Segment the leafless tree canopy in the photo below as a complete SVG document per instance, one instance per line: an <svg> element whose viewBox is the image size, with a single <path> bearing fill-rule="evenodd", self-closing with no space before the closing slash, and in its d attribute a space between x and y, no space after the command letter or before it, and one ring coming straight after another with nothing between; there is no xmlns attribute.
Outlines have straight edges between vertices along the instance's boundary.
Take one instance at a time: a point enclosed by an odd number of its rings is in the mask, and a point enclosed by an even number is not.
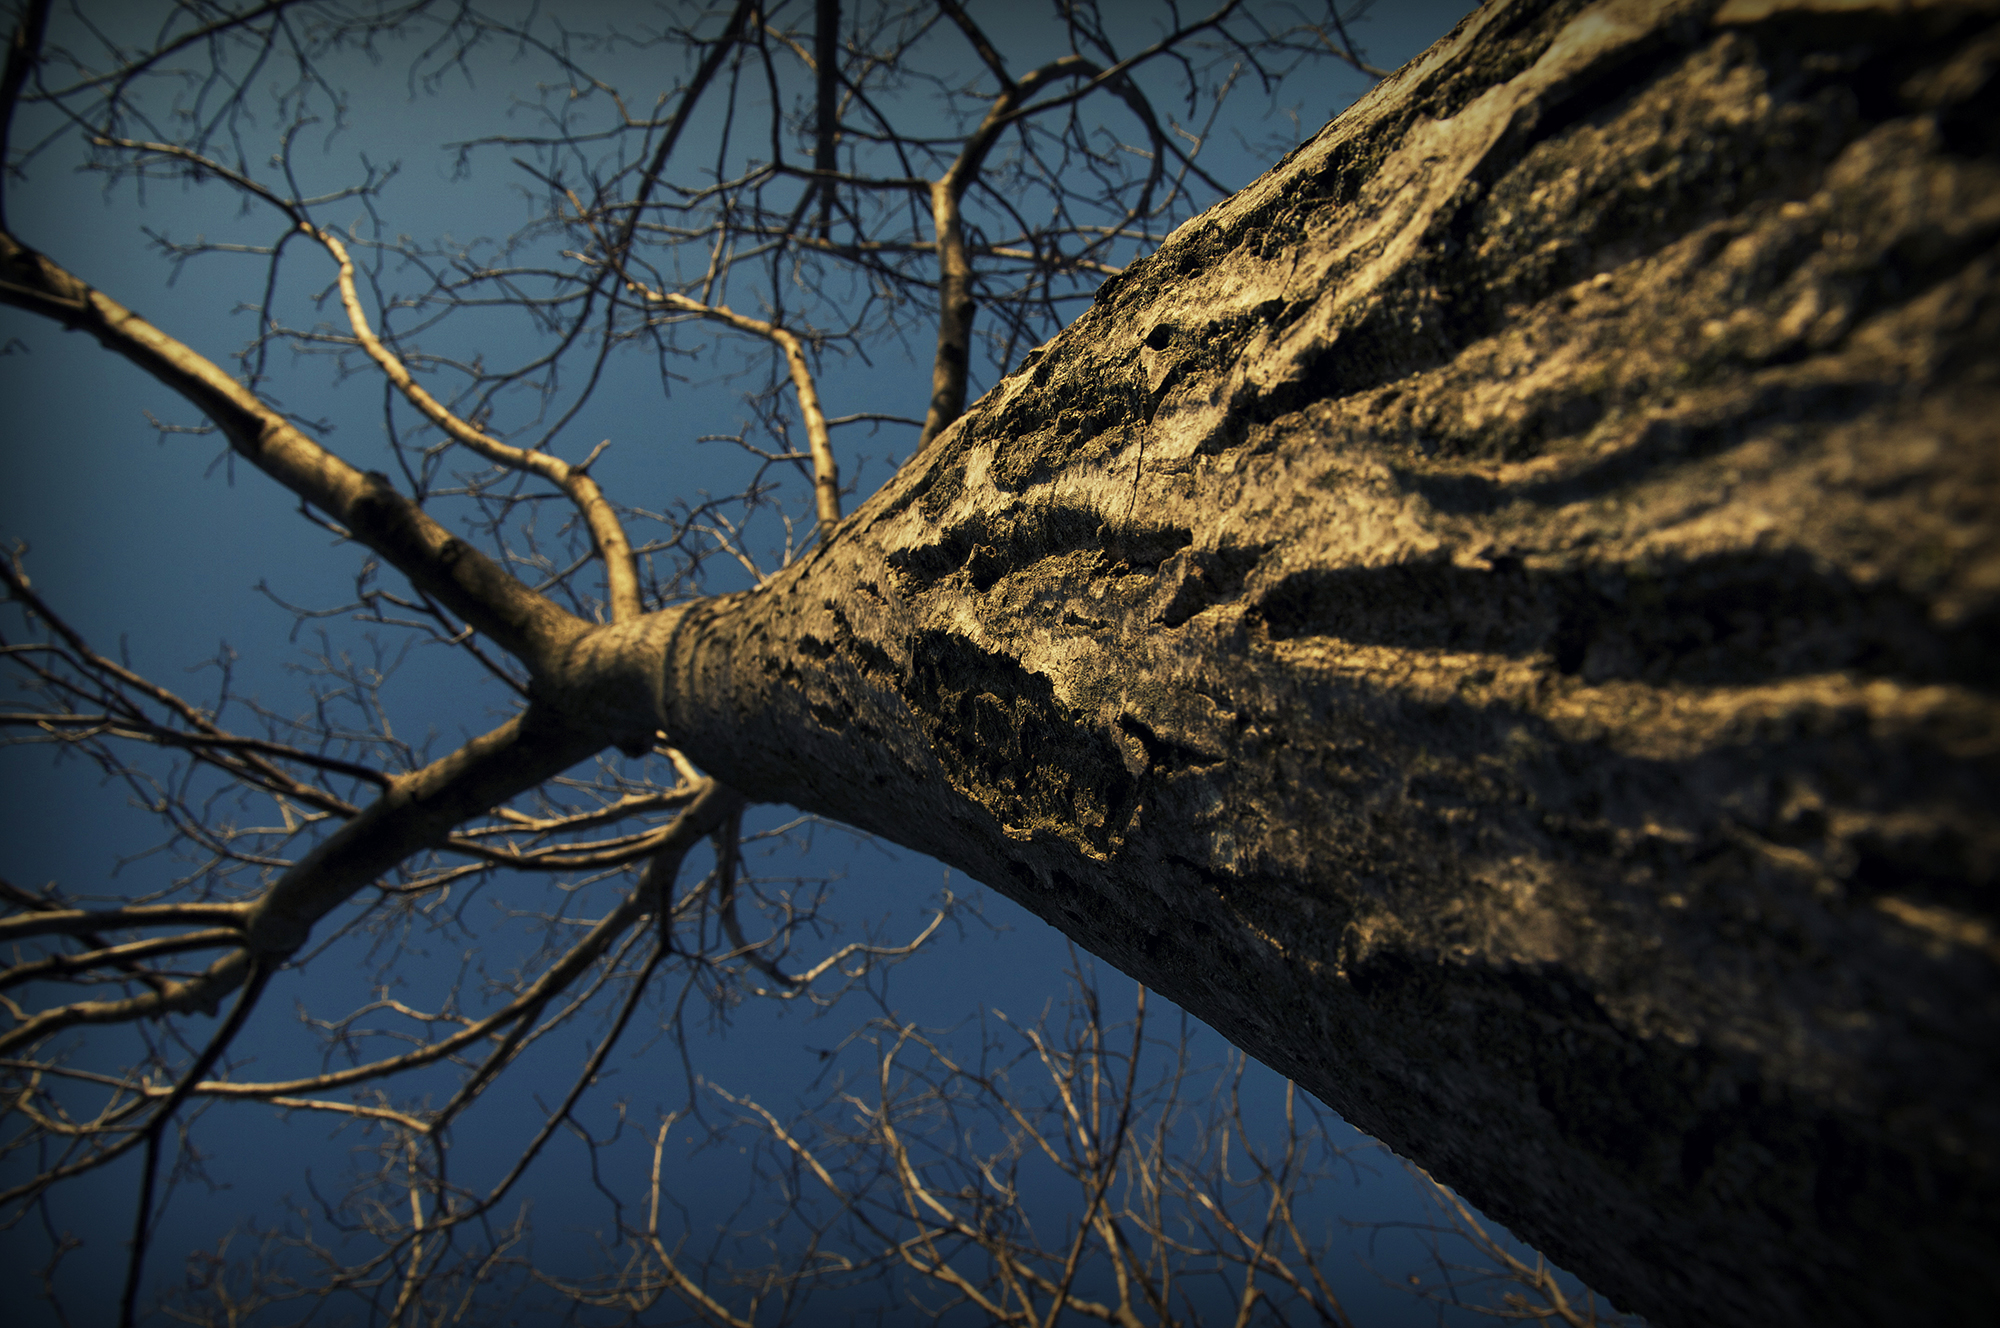
<svg viewBox="0 0 2000 1328"><path fill-rule="evenodd" d="M35 1225L53 1188L133 1154L141 1159L121 1311L132 1322L167 1189L199 1171L186 1123L251 1108L348 1119L375 1161L307 1227L218 1261L176 1313L232 1324L349 1293L387 1323L477 1315L481 1285L525 1275L517 1183L587 1096L616 1045L704 1017L750 999L826 1005L925 941L952 906L909 934L876 934L835 913L829 883L755 869L763 843L800 827L743 832L747 792L721 786L669 746L631 653L693 598L762 582L834 528L856 483L843 430L905 455L936 438L990 375L1022 363L1100 283L1225 192L1209 143L1240 102L1336 62L1373 75L1348 31L1361 5L1064 3L1030 26L955 1L684 4L586 27L566 13L415 2L16 5L1 95L9 204L78 161L149 206L160 257L206 283L233 272L258 293L247 345L193 346L75 276L61 239L0 226L0 300L96 338L183 396L197 417L163 430L212 434L291 494L301 514L356 550L351 602L297 606L312 704L294 714L237 694L227 658L200 695L144 676L37 592L26 557L6 558L6 739L92 763L158 822L162 854L130 893L93 880L4 884L7 1220ZM1312 1174L1309 1112L1269 1154L1222 1101L1187 1125L1183 1062L1139 1079L1143 1029L1108 1030L1087 1001L1068 1030L1018 1029L1011 1071L964 1066L912 1028L883 1023L850 1116L797 1126L743 1103L784 1171L794 1245L752 1276L680 1245L661 1157L677 1115L653 1124L655 1165L603 1280L546 1284L578 1305L639 1314L664 1295L710 1323L769 1322L815 1289L896 1268L998 1322L1051 1323L1064 1306L1118 1322L1175 1322L1177 1278L1234 1278L1243 1312L1346 1320L1289 1205ZM396 167L341 138L355 77L411 94L415 115L505 71L514 113L454 144L465 171L508 171L528 201L524 225L471 239L407 234ZM593 464L653 443L587 432L608 396L669 415L698 389L739 394L748 414L730 492L673 491L678 437L646 463L668 479L626 496L599 487ZM414 642L445 647L507 699L494 729L446 752L394 721L393 676ZM450 1165L452 1130L545 1044L582 1048L563 1084L538 1083L541 1122L495 1179L472 1183ZM233 1060L246 1027L287 1019L298 971L360 960L368 994L298 1014L310 1043L286 1066ZM363 381L388 449L329 450L323 425L286 406L298 377ZM1060 1236L1032 1234L1007 1177L1038 1153L1080 1188L1083 1218ZM908 359L932 366L927 399L823 391L847 369ZM233 195L246 239L192 239L171 223L182 188ZM505 958L438 973L439 951L492 940L483 909L530 928ZM1094 1259L1115 1273L1117 1304L1087 1299L1077 1273ZM1002 1151L975 1155L953 1121L983 1111ZM53 1226L45 1284L66 1251ZM1042 1073L1033 1104L1012 1085Z"/></svg>
<svg viewBox="0 0 2000 1328"><path fill-rule="evenodd" d="M1243 1059L1226 1066L1192 1064L1186 1019L1164 1033L1149 1021L1144 987L1129 1022L1113 1023L1090 976L1078 972L1061 1013L1021 1027L996 1014L970 1058L892 1017L875 1021L854 1040L865 1066L804 1120L787 1124L755 1102L736 1102L746 1123L766 1138L768 1176L789 1202L772 1244L793 1258L749 1273L766 1297L826 1283L883 1282L922 1316L985 1323L1051 1324L1065 1313L1114 1324L1292 1323L1352 1326L1355 1322L1328 1278L1329 1210L1314 1194L1371 1165L1399 1167L1382 1153L1350 1158L1334 1145L1322 1110L1287 1085L1280 1129L1263 1130L1242 1101ZM1552 1271L1493 1237L1455 1195L1414 1172L1435 1216L1421 1224L1433 1257L1425 1271L1406 1275L1408 1288L1439 1305L1581 1327L1627 1322L1586 1292L1573 1302Z"/></svg>

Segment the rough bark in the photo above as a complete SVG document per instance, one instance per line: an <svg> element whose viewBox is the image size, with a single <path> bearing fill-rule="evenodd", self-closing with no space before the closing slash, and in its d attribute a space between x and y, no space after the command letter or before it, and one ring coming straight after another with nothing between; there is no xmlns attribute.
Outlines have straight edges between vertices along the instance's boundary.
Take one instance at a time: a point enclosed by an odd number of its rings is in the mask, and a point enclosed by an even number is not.
<svg viewBox="0 0 2000 1328"><path fill-rule="evenodd" d="M691 606L668 642L665 723L677 743L737 788L827 813L941 857L1020 901L1395 1145L1625 1306L1666 1325L1968 1322L2000 1296L2000 1076L1996 627L2000 625L2000 327L1994 5L1818 0L1489 4L1258 183L1180 230L1025 369L1002 382L806 560L755 594Z"/></svg>

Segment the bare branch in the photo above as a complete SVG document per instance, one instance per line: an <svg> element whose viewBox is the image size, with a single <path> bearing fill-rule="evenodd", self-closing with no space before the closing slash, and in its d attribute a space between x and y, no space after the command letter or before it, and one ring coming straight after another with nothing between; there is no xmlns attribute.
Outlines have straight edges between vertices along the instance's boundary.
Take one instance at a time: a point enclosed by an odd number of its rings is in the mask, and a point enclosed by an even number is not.
<svg viewBox="0 0 2000 1328"><path fill-rule="evenodd" d="M353 334L398 392L447 435L490 461L546 479L572 500L587 523L596 550L604 565L613 622L629 622L643 613L635 561L627 534L596 482L588 474L589 463L602 453L603 444L582 464L572 466L553 455L507 445L450 412L416 381L402 360L389 351L373 333L355 285L355 269L344 245L326 229L301 222L301 228L323 245L338 263L340 294Z"/></svg>
<svg viewBox="0 0 2000 1328"><path fill-rule="evenodd" d="M235 452L334 519L420 586L530 666L542 665L585 630L584 625L520 584L483 555L444 530L391 487L385 475L360 472L338 459L202 356L4 232L0 234L0 301L85 331L189 400L222 428Z"/></svg>
<svg viewBox="0 0 2000 1328"><path fill-rule="evenodd" d="M12 130L15 111L31 73L41 54L52 0L28 0L11 34L4 69L0 69L0 232L7 229L5 203L12 170Z"/></svg>
<svg viewBox="0 0 2000 1328"><path fill-rule="evenodd" d="M675 292L650 289L634 281L627 288L656 306L706 319L767 339L782 350L807 430L813 462L813 480L821 541L829 540L840 519L839 478L827 421L818 396L802 339L796 333L775 323L739 314L725 305L706 304Z"/></svg>

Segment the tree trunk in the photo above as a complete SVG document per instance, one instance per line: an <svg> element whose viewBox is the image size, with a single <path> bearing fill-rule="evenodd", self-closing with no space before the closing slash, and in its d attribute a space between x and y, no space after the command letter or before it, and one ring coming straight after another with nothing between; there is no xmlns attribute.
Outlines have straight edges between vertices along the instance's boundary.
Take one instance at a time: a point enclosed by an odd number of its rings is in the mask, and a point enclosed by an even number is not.
<svg viewBox="0 0 2000 1328"><path fill-rule="evenodd" d="M2000 312L1995 5L1834 0L1489 4L1262 180L1174 234L1030 365L1001 383L805 560L757 593L689 607L669 643L663 717L676 742L734 786L849 821L963 868L1190 1010L1466 1195L1623 1305L1666 1325L1967 1323L2000 1298L2000 1032L1996 640L2000 619Z"/></svg>

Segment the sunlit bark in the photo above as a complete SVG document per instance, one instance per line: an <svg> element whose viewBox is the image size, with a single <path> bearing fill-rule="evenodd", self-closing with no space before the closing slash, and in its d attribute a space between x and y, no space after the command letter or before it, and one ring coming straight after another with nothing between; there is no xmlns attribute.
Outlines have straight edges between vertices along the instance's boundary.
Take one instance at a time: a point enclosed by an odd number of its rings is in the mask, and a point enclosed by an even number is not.
<svg viewBox="0 0 2000 1328"><path fill-rule="evenodd" d="M2000 715L1990 665L2000 574L2000 459L1992 448L2000 197L1985 73L1992 10L1730 5L1489 6L1270 176L1184 229L849 518L833 544L750 597L696 604L672 644L666 728L721 777L921 848L1000 888L1319 1094L1630 1308L1666 1323L1853 1323L1962 1318L1993 1298L1999 928L1992 911Z"/></svg>

